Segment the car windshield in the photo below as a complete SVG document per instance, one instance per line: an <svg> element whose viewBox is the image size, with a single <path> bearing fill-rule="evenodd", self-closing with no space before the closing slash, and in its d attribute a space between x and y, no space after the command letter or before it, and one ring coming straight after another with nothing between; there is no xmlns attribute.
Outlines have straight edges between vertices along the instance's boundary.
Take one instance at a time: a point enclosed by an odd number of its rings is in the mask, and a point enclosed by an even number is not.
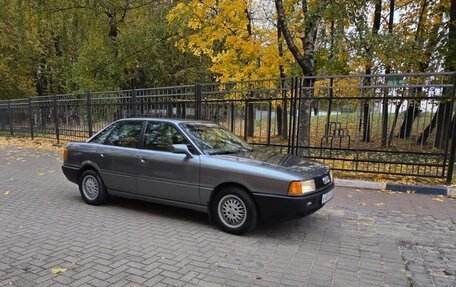
<svg viewBox="0 0 456 287"><path fill-rule="evenodd" d="M227 130L215 124L205 123L182 123L180 125L183 129L191 138L199 148L210 155L219 154L226 154L235 153L254 150L252 147Z"/></svg>

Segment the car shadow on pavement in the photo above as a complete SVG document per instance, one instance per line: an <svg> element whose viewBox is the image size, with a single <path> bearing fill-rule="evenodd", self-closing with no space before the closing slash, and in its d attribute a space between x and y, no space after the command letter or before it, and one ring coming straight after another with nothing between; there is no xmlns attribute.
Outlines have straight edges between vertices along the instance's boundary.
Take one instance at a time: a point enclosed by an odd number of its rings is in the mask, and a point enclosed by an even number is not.
<svg viewBox="0 0 456 287"><path fill-rule="evenodd" d="M133 212L143 213L151 216L155 216L172 219L199 225L223 232L216 225L213 221L211 221L206 213L199 212L188 209L164 205L150 202L118 197L111 197L110 202L99 207L123 209ZM261 238L273 236L277 233L281 233L286 232L289 236L293 237L293 230L298 226L309 225L314 215L301 218L286 219L279 219L267 221L259 220L257 227L252 231L245 235L251 237ZM81 197L76 193L67 199L73 200L85 205L85 204Z"/></svg>
<svg viewBox="0 0 456 287"><path fill-rule="evenodd" d="M188 209L164 205L159 204L150 202L137 200L133 199L129 199L117 197L112 197L110 202L105 205L110 206L114 206L120 208L130 209L138 212L142 212L163 217L168 217L174 219L188 221L192 221L192 223L198 223L204 225L210 225L208 218L206 214Z"/></svg>

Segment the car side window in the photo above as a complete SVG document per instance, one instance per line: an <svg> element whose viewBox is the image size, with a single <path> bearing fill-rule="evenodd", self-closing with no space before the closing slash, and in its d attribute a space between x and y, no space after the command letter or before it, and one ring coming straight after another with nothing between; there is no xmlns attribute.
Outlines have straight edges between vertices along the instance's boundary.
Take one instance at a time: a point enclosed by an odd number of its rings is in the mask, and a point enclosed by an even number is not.
<svg viewBox="0 0 456 287"><path fill-rule="evenodd" d="M138 148L138 141L141 131L143 124L142 122L127 121L118 124L110 134L104 143L106 145L118 146L123 147Z"/></svg>
<svg viewBox="0 0 456 287"><path fill-rule="evenodd" d="M111 132L111 131L118 125L114 124L107 127L100 132L88 142L92 143L103 144L104 142Z"/></svg>
<svg viewBox="0 0 456 287"><path fill-rule="evenodd" d="M146 129L144 136L144 148L150 150L165 151L172 152L172 144L186 144L187 146L191 146L185 137L172 125L168 123L162 122L149 122Z"/></svg>

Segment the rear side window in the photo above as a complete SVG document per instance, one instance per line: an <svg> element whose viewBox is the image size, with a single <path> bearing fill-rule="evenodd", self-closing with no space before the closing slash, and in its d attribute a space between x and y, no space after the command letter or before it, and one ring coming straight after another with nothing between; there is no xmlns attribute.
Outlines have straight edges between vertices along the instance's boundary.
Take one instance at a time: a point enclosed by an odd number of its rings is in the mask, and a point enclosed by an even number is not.
<svg viewBox="0 0 456 287"><path fill-rule="evenodd" d="M140 135L143 123L141 122L126 121L118 124L113 130L108 137L104 143L105 145L109 145L123 147L138 148L138 139Z"/></svg>
<svg viewBox="0 0 456 287"><path fill-rule="evenodd" d="M103 144L106 139L109 135L112 130L118 125L114 124L107 127L99 133L88 142L93 143Z"/></svg>

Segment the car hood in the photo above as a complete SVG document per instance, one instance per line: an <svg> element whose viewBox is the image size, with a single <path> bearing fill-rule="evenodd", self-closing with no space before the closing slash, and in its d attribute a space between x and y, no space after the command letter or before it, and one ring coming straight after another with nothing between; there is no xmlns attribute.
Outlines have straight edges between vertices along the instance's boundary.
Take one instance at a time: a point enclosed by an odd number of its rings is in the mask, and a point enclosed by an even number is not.
<svg viewBox="0 0 456 287"><path fill-rule="evenodd" d="M329 167L319 163L311 161L301 156L286 154L265 150L254 150L256 151L243 152L234 154L222 155L213 155L216 157L248 165L265 168L269 168L274 171L284 172L290 174L291 174L303 179L308 179L320 176L329 172Z"/></svg>

